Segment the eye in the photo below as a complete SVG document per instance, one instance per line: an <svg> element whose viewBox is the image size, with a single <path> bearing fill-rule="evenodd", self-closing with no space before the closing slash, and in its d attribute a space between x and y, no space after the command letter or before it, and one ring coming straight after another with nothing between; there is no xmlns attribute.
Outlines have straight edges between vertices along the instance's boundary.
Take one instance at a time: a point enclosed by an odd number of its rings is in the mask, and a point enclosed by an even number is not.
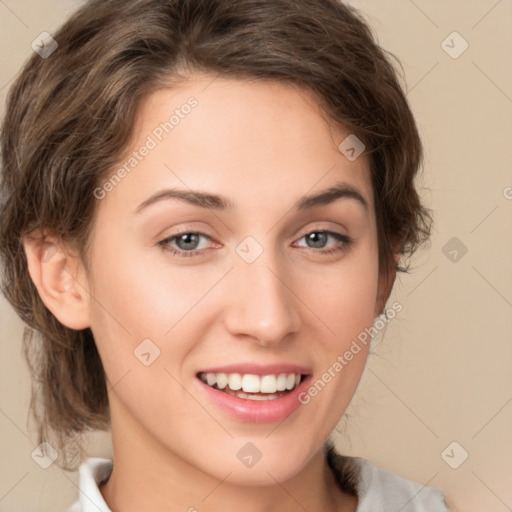
<svg viewBox="0 0 512 512"><path fill-rule="evenodd" d="M325 230L318 230L309 232L303 235L299 240L305 240L306 245L298 245L301 247L306 247L314 250L318 249L320 250L314 252L320 252L326 254L337 252L347 248L351 245L352 241L348 236L336 232ZM334 240L334 244L328 245L329 240Z"/></svg>
<svg viewBox="0 0 512 512"><path fill-rule="evenodd" d="M167 250L172 251L174 255L183 256L185 257L197 255L203 253L205 248L202 239L211 241L211 238L206 234L199 232L183 232L171 236L159 242L157 244Z"/></svg>
<svg viewBox="0 0 512 512"><path fill-rule="evenodd" d="M184 232L175 234L160 241L157 245L179 257L187 257L204 255L208 246L208 241L211 243L213 239L204 233L198 232ZM315 253L325 254L333 253L347 249L353 241L347 236L336 232L325 230L316 230L304 234L299 240L305 240L306 245L299 244L295 246L313 249ZM329 245L329 241L335 241Z"/></svg>

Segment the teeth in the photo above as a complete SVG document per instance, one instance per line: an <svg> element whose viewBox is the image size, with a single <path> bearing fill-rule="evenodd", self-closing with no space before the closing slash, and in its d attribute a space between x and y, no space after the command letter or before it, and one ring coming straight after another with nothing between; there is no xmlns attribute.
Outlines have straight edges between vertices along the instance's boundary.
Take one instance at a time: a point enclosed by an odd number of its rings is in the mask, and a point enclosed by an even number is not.
<svg viewBox="0 0 512 512"><path fill-rule="evenodd" d="M244 392L259 393L261 390L260 378L258 376L250 374L245 374L242 378L242 389Z"/></svg>
<svg viewBox="0 0 512 512"><path fill-rule="evenodd" d="M212 374L216 376L216 383L219 388L220 389L224 389L228 384L228 376L224 373L220 373L216 374Z"/></svg>
<svg viewBox="0 0 512 512"><path fill-rule="evenodd" d="M273 400L279 398L279 394L270 394L266 395L256 394L247 394L243 392L239 391L232 391L227 388L226 391L227 393L237 397L252 400L260 401L264 401Z"/></svg>
<svg viewBox="0 0 512 512"><path fill-rule="evenodd" d="M233 391L240 390L242 387L242 378L240 374L236 373L232 374L228 374L228 384L230 389L235 390ZM214 380L216 380L216 374L210 374L214 376ZM208 373L207 375L207 380L208 378Z"/></svg>
<svg viewBox="0 0 512 512"><path fill-rule="evenodd" d="M220 389L224 389L228 392L242 390L243 393L257 393L274 394L279 391L292 390L299 385L301 378L301 374L296 374L292 373L288 374L283 373L276 375L268 375L260 376L252 374L246 374L232 373L228 374L224 373L200 373L201 380L212 387L216 385Z"/></svg>
<svg viewBox="0 0 512 512"><path fill-rule="evenodd" d="M286 374L280 374L277 379L276 382L276 388L278 391L282 391L286 390L287 386L287 378Z"/></svg>
<svg viewBox="0 0 512 512"><path fill-rule="evenodd" d="M275 376L271 375L265 375L267 376L262 376L260 380L260 389L259 391L263 393L274 393L277 391L276 380Z"/></svg>

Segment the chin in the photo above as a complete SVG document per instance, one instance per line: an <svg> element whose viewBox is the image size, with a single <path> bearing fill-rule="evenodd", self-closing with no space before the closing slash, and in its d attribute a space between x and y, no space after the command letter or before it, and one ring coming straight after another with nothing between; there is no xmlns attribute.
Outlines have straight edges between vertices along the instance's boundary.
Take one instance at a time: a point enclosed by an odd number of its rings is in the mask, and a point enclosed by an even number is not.
<svg viewBox="0 0 512 512"><path fill-rule="evenodd" d="M254 444L250 441L242 443L242 449L238 448L239 442L233 457L227 460L225 454L230 450L221 450L218 465L210 468L214 477L222 481L229 474L228 481L232 484L244 486L274 486L278 482L284 482L294 477L310 460L309 453L304 452L305 445L300 446L301 453L296 452L280 443L275 444L267 442L264 448L264 440L255 440ZM208 460L216 460L213 454ZM257 449L256 445L261 446L261 450ZM294 444L299 444L296 440Z"/></svg>

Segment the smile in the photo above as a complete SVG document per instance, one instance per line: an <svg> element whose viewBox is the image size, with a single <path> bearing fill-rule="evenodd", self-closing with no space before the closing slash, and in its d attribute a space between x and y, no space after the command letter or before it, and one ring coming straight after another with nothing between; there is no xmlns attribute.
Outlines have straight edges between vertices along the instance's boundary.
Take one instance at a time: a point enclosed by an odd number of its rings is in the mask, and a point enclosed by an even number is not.
<svg viewBox="0 0 512 512"><path fill-rule="evenodd" d="M273 400L284 396L290 391L294 390L301 382L303 375L296 373L284 373L263 375L232 373L209 373L201 372L198 376L204 383L213 388L222 391L236 397L251 400Z"/></svg>
<svg viewBox="0 0 512 512"><path fill-rule="evenodd" d="M312 377L312 370L306 367L290 364L259 365L248 363L212 368L205 368L196 374L196 381L199 387L199 392L214 409L238 421L254 423L269 423L281 421L299 411L303 405L299 399L300 394L309 388Z"/></svg>

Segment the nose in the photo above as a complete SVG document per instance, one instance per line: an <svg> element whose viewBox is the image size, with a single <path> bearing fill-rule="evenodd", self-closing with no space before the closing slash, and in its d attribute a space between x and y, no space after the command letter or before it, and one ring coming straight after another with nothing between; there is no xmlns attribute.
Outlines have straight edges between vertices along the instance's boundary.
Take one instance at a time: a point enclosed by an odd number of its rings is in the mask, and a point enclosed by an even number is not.
<svg viewBox="0 0 512 512"><path fill-rule="evenodd" d="M274 260L262 257L252 263L241 261L237 262L226 283L228 299L224 317L225 328L235 337L249 337L255 340L260 344L266 346L277 344L293 333L298 331L301 322L297 304L298 299L293 290L293 284L290 280L289 274L279 269Z"/></svg>

